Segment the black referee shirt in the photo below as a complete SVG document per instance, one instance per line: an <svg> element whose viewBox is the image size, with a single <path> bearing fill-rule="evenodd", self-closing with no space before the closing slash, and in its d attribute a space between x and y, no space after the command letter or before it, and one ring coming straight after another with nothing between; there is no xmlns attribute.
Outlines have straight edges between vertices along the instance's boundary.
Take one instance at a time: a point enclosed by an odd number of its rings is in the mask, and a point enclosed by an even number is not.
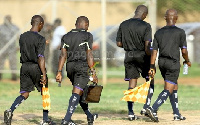
<svg viewBox="0 0 200 125"><path fill-rule="evenodd" d="M155 34L153 44L153 50L158 50L159 47L159 59L160 57L172 59L178 61L180 61L180 48L187 48L187 45L185 32L184 30L179 28L175 26L166 26L158 30Z"/></svg>
<svg viewBox="0 0 200 125"><path fill-rule="evenodd" d="M140 19L136 18L131 18L131 19L124 21L121 23L118 31L116 40L117 42L121 41L123 45L124 50L126 51L137 50L144 51L145 49L145 41L151 41L152 39L152 32L150 24Z"/></svg>
<svg viewBox="0 0 200 125"><path fill-rule="evenodd" d="M38 62L38 57L40 56L44 56L45 44L46 41L44 37L40 35L36 32L30 31L28 31L20 35L19 43L20 47L20 51L21 55L20 59L20 63L24 63L29 62L38 63L37 60Z"/></svg>
<svg viewBox="0 0 200 125"><path fill-rule="evenodd" d="M61 42L61 48L63 48L67 49L67 62L74 62L78 61L85 62L87 61L87 57L86 52L87 50L92 49L93 38L92 34L88 32L83 29L72 29L72 30L63 36Z"/></svg>

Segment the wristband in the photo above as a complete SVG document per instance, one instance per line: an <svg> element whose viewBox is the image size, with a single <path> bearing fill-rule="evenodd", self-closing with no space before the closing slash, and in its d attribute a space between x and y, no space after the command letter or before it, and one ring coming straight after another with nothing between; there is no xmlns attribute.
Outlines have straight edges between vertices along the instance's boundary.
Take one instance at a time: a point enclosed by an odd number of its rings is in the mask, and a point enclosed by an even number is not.
<svg viewBox="0 0 200 125"><path fill-rule="evenodd" d="M62 70L57 70L57 72L62 72Z"/></svg>
<svg viewBox="0 0 200 125"><path fill-rule="evenodd" d="M190 62L190 60L186 61L187 60L183 61L186 63Z"/></svg>
<svg viewBox="0 0 200 125"><path fill-rule="evenodd" d="M150 64L150 68L152 69L155 69L155 64Z"/></svg>

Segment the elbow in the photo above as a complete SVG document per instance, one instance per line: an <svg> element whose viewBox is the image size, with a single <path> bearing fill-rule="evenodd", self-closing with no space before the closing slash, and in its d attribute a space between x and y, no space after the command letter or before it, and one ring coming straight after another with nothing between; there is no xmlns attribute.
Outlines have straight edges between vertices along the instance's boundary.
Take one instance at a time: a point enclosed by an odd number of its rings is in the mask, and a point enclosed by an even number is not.
<svg viewBox="0 0 200 125"><path fill-rule="evenodd" d="M40 56L39 58L38 56L38 64L44 63L45 61L44 57Z"/></svg>
<svg viewBox="0 0 200 125"><path fill-rule="evenodd" d="M39 56L38 59L38 61L40 61L44 60L44 56Z"/></svg>
<svg viewBox="0 0 200 125"><path fill-rule="evenodd" d="M123 47L121 42L117 42L117 46L119 47Z"/></svg>
<svg viewBox="0 0 200 125"><path fill-rule="evenodd" d="M187 55L188 53L187 49L182 49L182 55Z"/></svg>
<svg viewBox="0 0 200 125"><path fill-rule="evenodd" d="M65 53L61 53L59 58L62 59L62 58L66 59L67 58L67 54Z"/></svg>

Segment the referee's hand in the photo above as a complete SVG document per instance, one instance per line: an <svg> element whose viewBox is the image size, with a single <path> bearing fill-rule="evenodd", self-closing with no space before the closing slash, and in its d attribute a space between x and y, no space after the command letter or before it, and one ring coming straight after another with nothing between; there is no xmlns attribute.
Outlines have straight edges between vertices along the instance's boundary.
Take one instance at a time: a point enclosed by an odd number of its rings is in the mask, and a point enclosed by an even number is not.
<svg viewBox="0 0 200 125"><path fill-rule="evenodd" d="M190 68L191 66L191 62L189 61L184 61L183 64L187 64Z"/></svg>
<svg viewBox="0 0 200 125"><path fill-rule="evenodd" d="M61 72L57 72L56 78L56 82L57 82L61 83L62 79L62 73Z"/></svg>
<svg viewBox="0 0 200 125"><path fill-rule="evenodd" d="M151 68L148 73L151 78L154 78L155 73L156 73L155 69Z"/></svg>
<svg viewBox="0 0 200 125"><path fill-rule="evenodd" d="M91 81L97 84L98 82L98 76L97 78L96 74L91 77L93 77L93 81Z"/></svg>
<svg viewBox="0 0 200 125"><path fill-rule="evenodd" d="M46 82L46 75L42 75L41 79L40 80L40 84L44 84L45 86Z"/></svg>

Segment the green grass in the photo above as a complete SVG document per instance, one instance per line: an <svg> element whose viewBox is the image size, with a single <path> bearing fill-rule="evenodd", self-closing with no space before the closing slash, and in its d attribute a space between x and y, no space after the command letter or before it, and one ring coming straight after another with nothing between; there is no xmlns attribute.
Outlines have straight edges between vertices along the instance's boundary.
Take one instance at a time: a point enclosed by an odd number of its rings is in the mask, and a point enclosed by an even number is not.
<svg viewBox="0 0 200 125"><path fill-rule="evenodd" d="M90 107L91 111L101 113L127 113L127 106L126 102L120 100L123 96L123 90L127 90L128 84L124 84L120 83L110 84L108 83L104 88L102 94L100 103L96 104L90 104ZM68 105L68 101L71 95L71 92L72 86L63 82L63 83L62 87L57 87L57 84L50 84L51 104L51 112L56 112L65 113ZM179 88L179 106L180 110L200 110L199 103L200 105L199 94L200 96L199 88L194 86L186 85L180 85ZM15 99L19 94L19 84L7 83L1 82L0 85L0 112L2 112L6 109L8 109ZM17 108L16 112L21 113L35 113L42 112L42 102L40 94L36 91L35 91L30 94L30 97ZM163 85L159 84L155 86L155 92L153 98L153 103L159 94L163 89ZM169 100L168 100L161 106L160 110L167 111L171 111L172 113L171 106ZM143 104L136 103L134 106L134 111L138 114L142 108ZM80 107L78 107L76 111L77 112L82 113L82 111Z"/></svg>
<svg viewBox="0 0 200 125"><path fill-rule="evenodd" d="M108 69L107 77L110 78L124 78L125 72L124 74L125 70L124 66L119 66L121 67L108 67L107 71ZM200 75L199 76L200 66L196 63L192 64L192 67L189 67L188 72L188 74L187 75L183 75L183 66L181 66L180 70L180 74L179 78L183 78L188 77L186 78L193 77L199 77ZM161 79L162 77L158 66L157 68L157 72L155 76L156 78ZM100 72L102 70L101 67L97 67L98 71ZM99 74L99 78L102 78L102 76L103 75ZM115 72L120 72L117 76L115 73ZM114 74L112 74L113 71ZM111 73L109 73L110 71Z"/></svg>

